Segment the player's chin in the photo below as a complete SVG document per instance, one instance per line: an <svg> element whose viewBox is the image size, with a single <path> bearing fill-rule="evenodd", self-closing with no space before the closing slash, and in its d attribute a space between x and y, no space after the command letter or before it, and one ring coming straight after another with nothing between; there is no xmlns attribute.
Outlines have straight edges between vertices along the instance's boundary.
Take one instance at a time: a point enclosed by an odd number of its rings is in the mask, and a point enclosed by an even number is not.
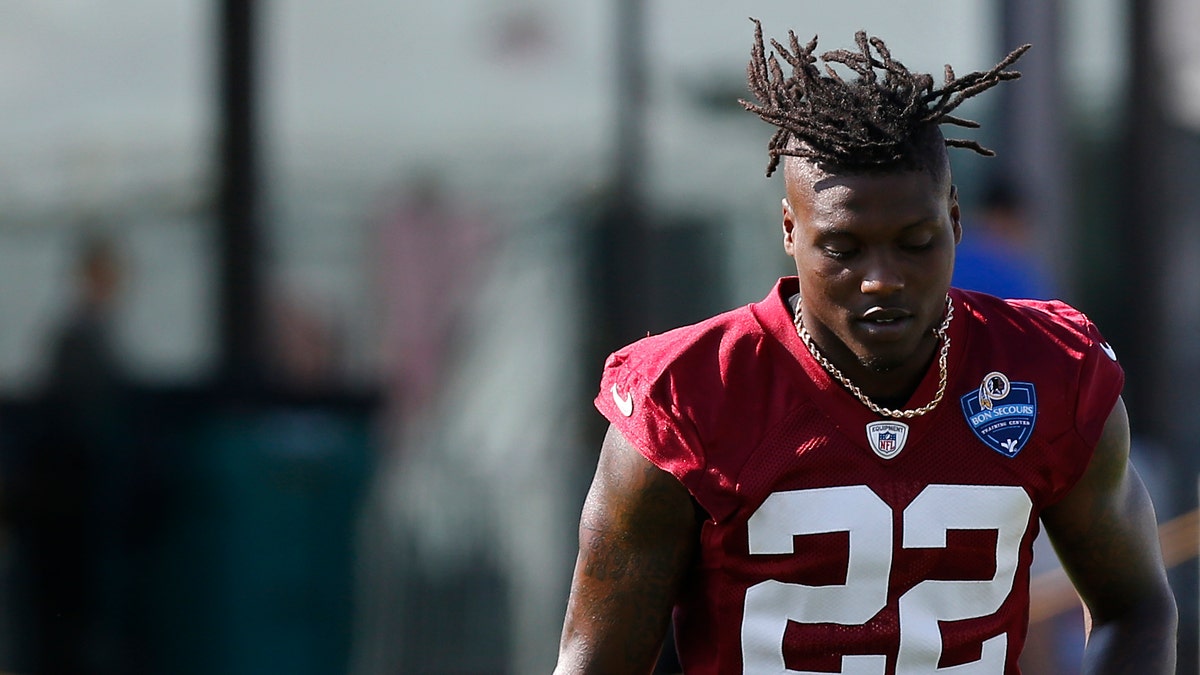
<svg viewBox="0 0 1200 675"><path fill-rule="evenodd" d="M885 374L897 369L904 364L906 360L898 355L874 353L870 353L859 357L860 364L869 370L876 373Z"/></svg>
<svg viewBox="0 0 1200 675"><path fill-rule="evenodd" d="M860 364L869 370L878 373L887 373L902 367L907 364L913 359L920 341L920 336L910 336L910 339L865 340L860 342L856 351Z"/></svg>

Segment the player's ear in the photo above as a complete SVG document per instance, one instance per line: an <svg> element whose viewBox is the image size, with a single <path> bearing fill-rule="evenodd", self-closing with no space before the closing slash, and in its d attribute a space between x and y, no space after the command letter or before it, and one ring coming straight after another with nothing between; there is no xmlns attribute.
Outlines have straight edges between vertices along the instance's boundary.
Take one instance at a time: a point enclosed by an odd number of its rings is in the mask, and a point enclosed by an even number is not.
<svg viewBox="0 0 1200 675"><path fill-rule="evenodd" d="M784 249L788 256L794 256L795 250L795 230L796 226L795 215L787 198L782 198L782 221L783 241Z"/></svg>
<svg viewBox="0 0 1200 675"><path fill-rule="evenodd" d="M957 190L956 186L952 184L950 188L949 201L949 214L951 219L954 241L956 245L961 242L962 237L961 216L957 195Z"/></svg>

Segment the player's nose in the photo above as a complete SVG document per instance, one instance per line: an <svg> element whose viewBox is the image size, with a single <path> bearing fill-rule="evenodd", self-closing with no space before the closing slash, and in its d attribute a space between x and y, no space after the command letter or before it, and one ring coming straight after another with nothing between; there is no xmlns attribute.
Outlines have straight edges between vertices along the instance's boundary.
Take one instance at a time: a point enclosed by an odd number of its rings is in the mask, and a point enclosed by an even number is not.
<svg viewBox="0 0 1200 675"><path fill-rule="evenodd" d="M904 276L900 269L886 260L878 258L870 261L864 270L860 284L860 289L863 294L874 295L886 295L898 292L904 288L905 282Z"/></svg>

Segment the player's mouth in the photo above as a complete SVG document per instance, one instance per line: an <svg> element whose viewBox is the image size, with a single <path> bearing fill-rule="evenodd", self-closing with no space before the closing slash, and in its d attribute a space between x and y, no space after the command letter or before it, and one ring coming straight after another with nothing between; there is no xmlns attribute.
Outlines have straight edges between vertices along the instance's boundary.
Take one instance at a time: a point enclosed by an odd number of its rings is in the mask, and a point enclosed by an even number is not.
<svg viewBox="0 0 1200 675"><path fill-rule="evenodd" d="M856 321L857 325L872 338L890 340L898 339L910 331L915 321L914 314L901 308L893 308L873 307L862 314Z"/></svg>

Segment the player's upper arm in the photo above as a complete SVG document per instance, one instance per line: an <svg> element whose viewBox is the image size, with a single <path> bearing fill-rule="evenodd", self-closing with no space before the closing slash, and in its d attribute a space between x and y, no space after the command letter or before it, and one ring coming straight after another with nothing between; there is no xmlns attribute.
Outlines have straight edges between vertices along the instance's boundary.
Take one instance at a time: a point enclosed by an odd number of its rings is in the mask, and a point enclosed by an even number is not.
<svg viewBox="0 0 1200 675"><path fill-rule="evenodd" d="M1123 401L1119 399L1109 416L1088 467L1079 481L1063 500L1042 512L1042 521L1060 559L1089 611L1093 624L1102 624L1111 620L1133 619L1148 612L1152 615L1174 613L1173 599L1165 576L1153 507L1143 483L1129 461L1130 439L1129 422Z"/></svg>
<svg viewBox="0 0 1200 675"><path fill-rule="evenodd" d="M698 539L698 519L689 493L676 478L648 461L616 429L611 426L602 447L596 473L585 503L579 529L580 545L562 637L557 673L650 673L665 635L675 598L689 569Z"/></svg>

